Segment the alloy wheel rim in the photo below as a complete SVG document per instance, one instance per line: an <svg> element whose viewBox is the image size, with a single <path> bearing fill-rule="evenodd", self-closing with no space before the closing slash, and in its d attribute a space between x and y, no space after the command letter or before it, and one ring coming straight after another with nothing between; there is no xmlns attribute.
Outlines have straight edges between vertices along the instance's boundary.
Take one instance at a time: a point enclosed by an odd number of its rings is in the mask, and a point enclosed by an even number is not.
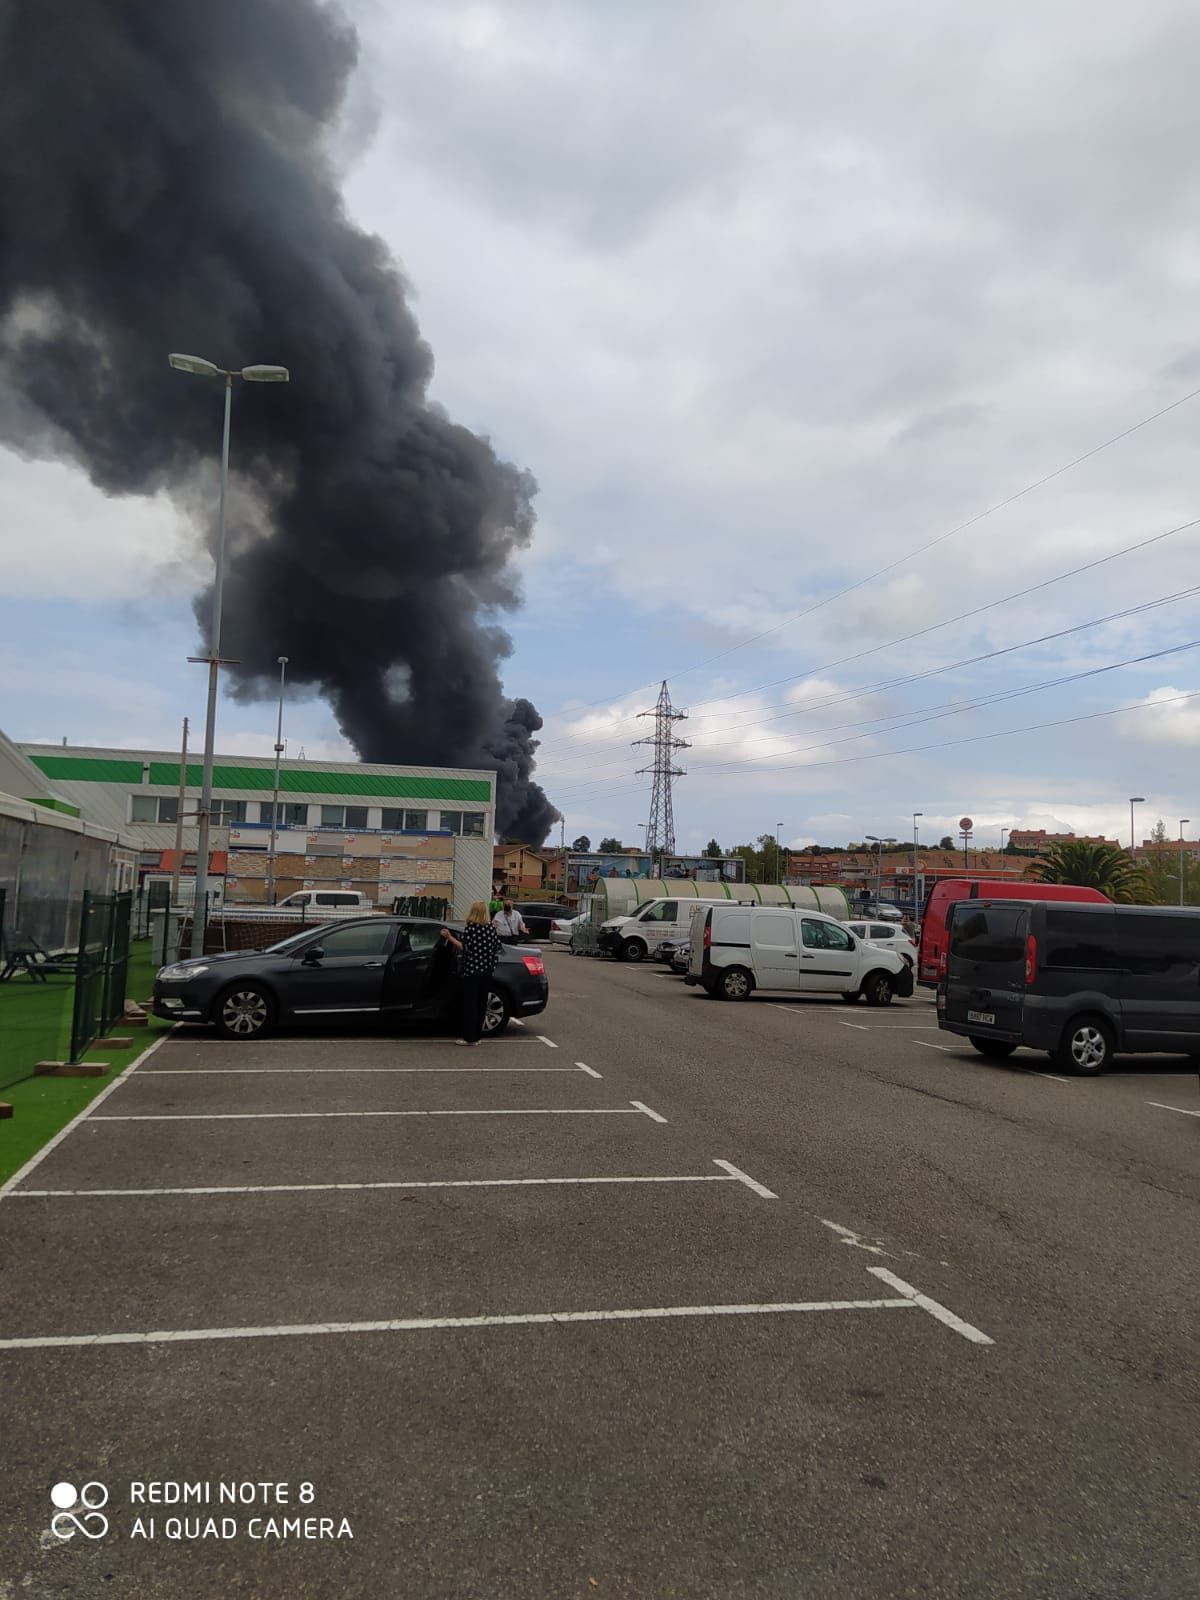
<svg viewBox="0 0 1200 1600"><path fill-rule="evenodd" d="M254 991L235 993L227 999L223 1008L223 1019L230 1031L242 1035L249 1035L261 1030L267 1019L267 1006L262 996Z"/></svg>
<svg viewBox="0 0 1200 1600"><path fill-rule="evenodd" d="M1072 1053L1079 1066L1095 1066L1103 1062L1105 1051L1104 1040L1098 1029L1088 1026L1077 1030L1072 1042Z"/></svg>
<svg viewBox="0 0 1200 1600"><path fill-rule="evenodd" d="M746 979L740 974L733 974L726 981L726 987L729 992L740 997L746 992Z"/></svg>
<svg viewBox="0 0 1200 1600"><path fill-rule="evenodd" d="M502 998L494 992L489 992L484 1019L484 1031L488 1033L495 1031L503 1021L504 1015L504 1004Z"/></svg>

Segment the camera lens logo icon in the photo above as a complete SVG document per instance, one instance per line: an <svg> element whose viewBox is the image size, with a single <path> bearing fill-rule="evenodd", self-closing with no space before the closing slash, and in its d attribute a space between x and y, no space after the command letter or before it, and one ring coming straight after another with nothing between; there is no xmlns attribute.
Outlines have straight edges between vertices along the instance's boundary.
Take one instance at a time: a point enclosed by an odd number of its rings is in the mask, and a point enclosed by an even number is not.
<svg viewBox="0 0 1200 1600"><path fill-rule="evenodd" d="M77 1532L92 1540L104 1538L109 1529L109 1521L100 1511L108 1502L108 1491L105 1485L97 1481L90 1481L77 1491L74 1485L66 1482L56 1483L51 1491L51 1503L57 1508L50 1525L52 1533L61 1540L71 1540Z"/></svg>

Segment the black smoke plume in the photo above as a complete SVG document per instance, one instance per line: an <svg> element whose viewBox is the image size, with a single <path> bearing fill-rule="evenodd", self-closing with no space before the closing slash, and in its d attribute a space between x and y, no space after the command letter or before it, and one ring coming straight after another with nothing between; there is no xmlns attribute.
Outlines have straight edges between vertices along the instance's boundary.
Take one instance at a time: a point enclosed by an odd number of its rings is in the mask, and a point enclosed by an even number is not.
<svg viewBox="0 0 1200 1600"><path fill-rule="evenodd" d="M337 11L309 0L0 0L0 386L0 436L26 450L72 455L106 493L197 492L197 472L219 449L221 385L169 370L168 351L196 353L227 367L276 362L292 370L288 386L238 385L234 398L232 469L254 512L230 529L222 655L238 658L234 691L248 700L273 696L279 655L289 656L289 680L320 690L363 760L478 766L498 771L498 830L540 844L557 814L531 776L541 719L529 701L504 698L497 669L511 645L494 616L519 604L509 560L531 538L534 482L426 398L433 362L406 301L404 281L384 245L348 222L325 150L356 58L356 35ZM203 631L211 602L202 595L195 606Z"/></svg>

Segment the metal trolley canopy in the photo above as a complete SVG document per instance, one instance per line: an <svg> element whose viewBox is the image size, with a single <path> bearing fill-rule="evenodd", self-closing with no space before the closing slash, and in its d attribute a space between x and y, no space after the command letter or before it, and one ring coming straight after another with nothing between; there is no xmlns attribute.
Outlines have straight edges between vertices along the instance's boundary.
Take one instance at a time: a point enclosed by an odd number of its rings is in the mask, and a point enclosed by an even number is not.
<svg viewBox="0 0 1200 1600"><path fill-rule="evenodd" d="M749 902L767 905L788 905L811 910L818 910L841 920L847 920L852 914L844 890L830 886L800 886L714 883L694 880L602 879L592 886L587 920L597 925L616 917L631 915L649 901L663 899Z"/></svg>

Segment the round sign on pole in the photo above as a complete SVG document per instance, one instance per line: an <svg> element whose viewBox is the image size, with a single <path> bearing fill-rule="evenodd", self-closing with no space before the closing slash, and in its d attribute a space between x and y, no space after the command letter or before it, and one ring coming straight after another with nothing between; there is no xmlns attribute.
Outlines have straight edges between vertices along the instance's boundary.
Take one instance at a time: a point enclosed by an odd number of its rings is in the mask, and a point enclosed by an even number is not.
<svg viewBox="0 0 1200 1600"><path fill-rule="evenodd" d="M969 817L964 817L960 819L959 826L960 831L965 832L971 832L973 829L973 820Z"/></svg>

